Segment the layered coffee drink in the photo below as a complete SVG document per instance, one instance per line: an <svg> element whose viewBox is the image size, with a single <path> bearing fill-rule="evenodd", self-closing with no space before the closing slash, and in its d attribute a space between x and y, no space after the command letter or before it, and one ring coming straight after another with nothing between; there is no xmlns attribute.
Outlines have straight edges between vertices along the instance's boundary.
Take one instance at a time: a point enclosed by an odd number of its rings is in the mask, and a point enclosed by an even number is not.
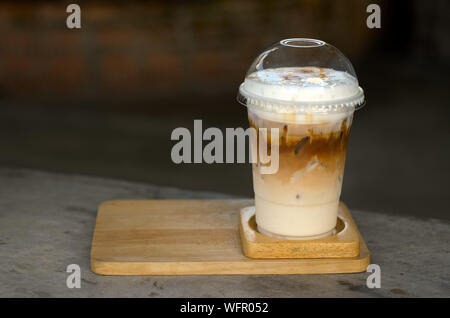
<svg viewBox="0 0 450 318"><path fill-rule="evenodd" d="M253 164L253 177L258 228L261 233L272 236L303 236L310 238L314 236L325 236L331 233L336 224L336 216L343 178L346 152L352 117L352 113L340 120L332 121L302 123L282 122L270 120L250 111L249 116L250 125L258 131L259 128L278 129L281 133L278 140L271 140L266 137L267 149L271 149L271 142L277 143L279 152L279 167L277 172L273 174L260 174L260 160ZM258 143L254 143L252 147L258 147Z"/></svg>
<svg viewBox="0 0 450 318"><path fill-rule="evenodd" d="M261 67L270 61L268 56L281 49L287 50L283 47L283 40L280 45L268 50L259 56L240 87L240 102L247 106L250 125L257 130L267 129L267 134L258 134L258 142L252 142L253 153L260 154L261 144L267 150L274 149L278 151L278 170L274 173L263 173L264 162L258 157L253 166L253 177L255 197L256 221L260 233L269 236L288 239L314 239L332 235L336 225L339 201L343 180L347 147L354 111L363 101L364 97L350 64L349 72L328 67L310 66L299 66L279 67L279 61L272 67ZM306 39L292 39L297 43L316 45L322 49L321 54L336 54L337 50L321 41ZM272 138L270 132L274 129L278 130L278 138ZM285 47L291 50L293 43L289 42ZM282 58L289 56L283 50ZM312 51L306 51L310 56ZM345 57L339 57L345 62Z"/></svg>

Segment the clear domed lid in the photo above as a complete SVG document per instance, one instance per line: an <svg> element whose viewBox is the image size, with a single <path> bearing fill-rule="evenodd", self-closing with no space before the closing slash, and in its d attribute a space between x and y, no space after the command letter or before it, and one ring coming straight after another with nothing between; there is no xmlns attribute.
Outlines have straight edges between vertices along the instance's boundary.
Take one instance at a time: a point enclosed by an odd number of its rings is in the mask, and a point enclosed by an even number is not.
<svg viewBox="0 0 450 318"><path fill-rule="evenodd" d="M283 40L273 45L260 54L254 61L248 71L244 81L240 86L237 99L243 105L256 108L264 111L282 113L328 113L345 112L363 107L364 101L364 94L358 83L357 77L351 63L338 49L331 45L319 40L303 38L292 38Z"/></svg>

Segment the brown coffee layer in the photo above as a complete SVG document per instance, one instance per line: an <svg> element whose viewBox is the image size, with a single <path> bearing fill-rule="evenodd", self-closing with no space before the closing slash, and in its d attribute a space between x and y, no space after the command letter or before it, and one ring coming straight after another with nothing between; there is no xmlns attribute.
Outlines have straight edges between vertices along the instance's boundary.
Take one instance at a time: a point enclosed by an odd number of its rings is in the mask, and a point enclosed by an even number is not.
<svg viewBox="0 0 450 318"><path fill-rule="evenodd" d="M279 147L279 168L278 172L272 175L265 175L264 178L270 178L274 177L289 180L294 172L304 169L313 169L317 165L334 175L336 172L343 173L350 129L346 119L340 123L308 124L285 124L261 118L253 114L249 116L250 126L256 129L257 132L259 128L267 128L268 132L266 140L268 153L270 156L270 150L272 141L270 137L270 130L273 128L279 128L279 138L275 141ZM326 129L333 125L333 129ZM258 138L261 138L258 133Z"/></svg>

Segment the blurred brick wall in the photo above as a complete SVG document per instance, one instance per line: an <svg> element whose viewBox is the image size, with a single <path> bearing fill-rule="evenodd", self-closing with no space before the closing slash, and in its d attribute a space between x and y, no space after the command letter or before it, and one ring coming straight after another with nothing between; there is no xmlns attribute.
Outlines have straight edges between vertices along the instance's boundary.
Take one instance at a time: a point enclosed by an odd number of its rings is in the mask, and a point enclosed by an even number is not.
<svg viewBox="0 0 450 318"><path fill-rule="evenodd" d="M82 10L82 29L66 29L66 5L71 2L60 1L20 2L6 1L0 2L0 97L3 102L36 102L62 105L67 104L88 102L89 106L113 103L120 104L127 103L125 107L139 107L154 100L180 99L184 96L204 97L233 96L253 58L265 47L282 38L298 36L320 38L337 46L353 60L357 60L371 48L377 34L364 27L367 15L365 8L370 1L347 1L344 7L341 2L332 0L274 1L229 1L148 2L78 1Z"/></svg>

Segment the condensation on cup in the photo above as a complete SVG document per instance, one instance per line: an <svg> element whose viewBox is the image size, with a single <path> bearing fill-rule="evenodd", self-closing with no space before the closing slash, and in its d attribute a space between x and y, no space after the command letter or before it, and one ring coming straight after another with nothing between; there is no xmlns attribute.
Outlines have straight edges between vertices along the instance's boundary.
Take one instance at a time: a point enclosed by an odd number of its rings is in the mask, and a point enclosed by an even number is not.
<svg viewBox="0 0 450 318"><path fill-rule="evenodd" d="M354 111L364 105L364 94L351 63L337 48L320 40L300 38L282 40L267 49L256 58L249 69L244 81L239 88L238 101L247 107L250 126L256 129L265 128L269 131L275 128L279 131L278 141L267 137L263 141L266 149L270 149L271 144L276 143L279 151L279 167L277 172L272 174L262 174L263 163L258 160L253 165L253 180L255 196L256 221L259 232L268 236L287 239L311 239L325 237L333 234L336 225L339 201L343 180L346 152ZM259 153L258 145L262 140L252 143L253 153ZM262 137L259 133L259 138L272 135L268 133Z"/></svg>

